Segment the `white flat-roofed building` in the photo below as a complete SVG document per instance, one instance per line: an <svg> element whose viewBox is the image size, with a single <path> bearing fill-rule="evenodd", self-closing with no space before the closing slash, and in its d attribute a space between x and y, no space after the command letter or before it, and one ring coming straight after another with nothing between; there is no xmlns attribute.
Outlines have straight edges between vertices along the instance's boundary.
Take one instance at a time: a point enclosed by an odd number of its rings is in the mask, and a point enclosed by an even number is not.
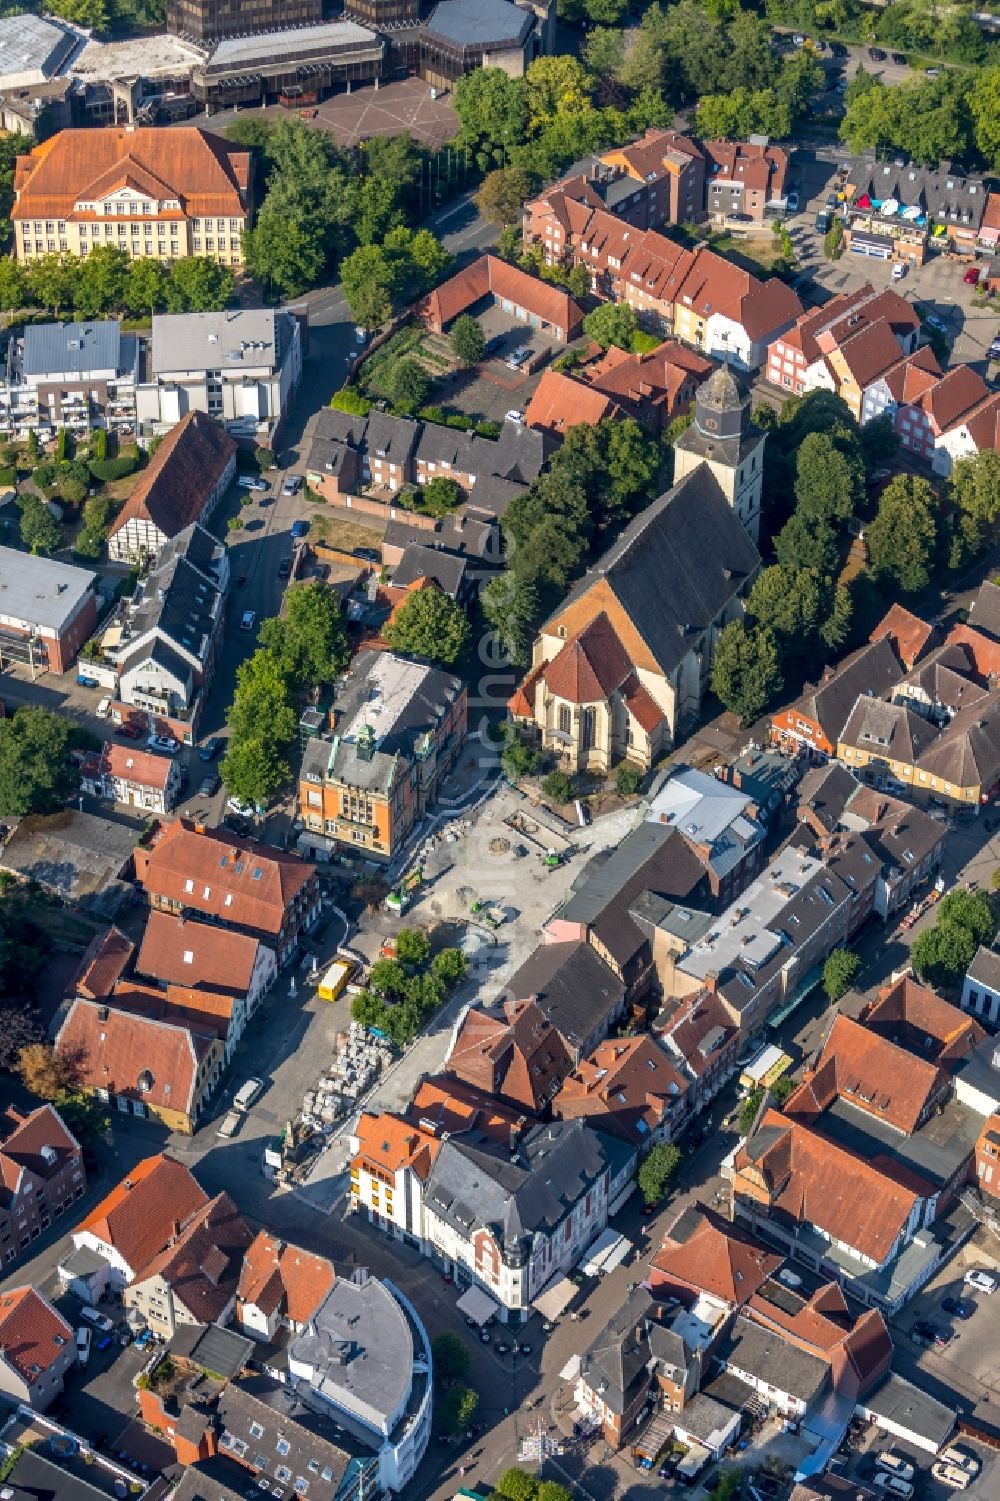
<svg viewBox="0 0 1000 1501"><path fill-rule="evenodd" d="M86 33L55 17L21 14L0 18L0 90L12 90L40 85L65 73L69 64L89 40Z"/></svg>
<svg viewBox="0 0 1000 1501"><path fill-rule="evenodd" d="M116 320L29 325L21 336L10 339L6 366L0 386L0 428L21 437L34 428L43 438L60 426L82 433L95 426L132 433L135 422L135 390L140 354L139 338L133 334L123 334Z"/></svg>
<svg viewBox="0 0 1000 1501"><path fill-rule="evenodd" d="M68 669L97 622L97 608L92 571L0 546L0 659L28 662L62 673Z"/></svg>
<svg viewBox="0 0 1000 1501"><path fill-rule="evenodd" d="M273 442L299 382L302 368L301 338L298 320L285 309L234 309L217 312L154 316L148 375L137 390L137 415L144 431L167 431L190 411L201 411L217 419L234 436L245 436L264 443Z"/></svg>
<svg viewBox="0 0 1000 1501"><path fill-rule="evenodd" d="M417 1470L429 1441L433 1403L431 1350L427 1334L410 1302L391 1282L376 1280L360 1268L350 1280L338 1278L331 1292L288 1349L288 1375L300 1397L330 1416L354 1438L375 1448L379 1457L379 1482L384 1489L403 1492Z"/></svg>

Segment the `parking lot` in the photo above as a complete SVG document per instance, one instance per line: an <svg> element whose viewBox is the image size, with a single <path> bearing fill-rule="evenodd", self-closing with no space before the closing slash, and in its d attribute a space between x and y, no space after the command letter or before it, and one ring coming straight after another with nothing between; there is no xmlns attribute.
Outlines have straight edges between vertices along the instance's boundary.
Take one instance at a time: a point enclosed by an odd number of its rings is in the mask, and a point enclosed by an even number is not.
<svg viewBox="0 0 1000 1501"><path fill-rule="evenodd" d="M840 157L832 152L801 150L793 153L791 178L799 184L801 209L786 220L801 270L794 286L805 303L818 305L833 295L852 291L869 282L877 289L891 287L922 311L936 316L943 322L951 345L948 365L970 364L985 376L987 368L987 349L1000 330L1000 319L995 311L973 306L977 291L963 279L970 262L932 255L922 267L910 268L902 281L891 282L892 263L846 253L837 261L828 261L823 254L823 236L815 228L815 218L835 184L835 170Z"/></svg>
<svg viewBox="0 0 1000 1501"><path fill-rule="evenodd" d="M490 356L474 369L454 374L444 396L448 405L479 420L502 422L508 410L524 411L549 362L566 348L558 340L493 306L481 314L478 319L490 350ZM531 352L517 370L506 362L516 352L527 348Z"/></svg>

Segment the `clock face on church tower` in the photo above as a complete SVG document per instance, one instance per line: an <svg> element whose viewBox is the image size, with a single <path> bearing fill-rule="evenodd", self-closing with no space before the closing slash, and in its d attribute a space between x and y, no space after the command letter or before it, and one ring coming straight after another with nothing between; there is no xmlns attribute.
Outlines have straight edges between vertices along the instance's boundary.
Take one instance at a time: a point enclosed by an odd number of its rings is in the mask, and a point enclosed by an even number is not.
<svg viewBox="0 0 1000 1501"><path fill-rule="evenodd" d="M718 420L713 417L706 417L704 420L704 426L707 431L712 432L716 432L718 429Z"/></svg>

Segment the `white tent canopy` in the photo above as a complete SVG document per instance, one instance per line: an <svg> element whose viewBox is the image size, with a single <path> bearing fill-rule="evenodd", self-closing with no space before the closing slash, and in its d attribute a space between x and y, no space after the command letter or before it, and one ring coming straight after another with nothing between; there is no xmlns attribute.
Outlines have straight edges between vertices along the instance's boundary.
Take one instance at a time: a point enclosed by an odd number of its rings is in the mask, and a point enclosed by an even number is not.
<svg viewBox="0 0 1000 1501"><path fill-rule="evenodd" d="M474 1320L476 1324L482 1326L492 1317L496 1316L499 1311L499 1304L477 1286L470 1286L458 1301L457 1306L458 1311Z"/></svg>
<svg viewBox="0 0 1000 1501"><path fill-rule="evenodd" d="M577 1285L569 1278L561 1274L556 1274L535 1298L532 1305L546 1320L554 1321L566 1308L577 1292Z"/></svg>

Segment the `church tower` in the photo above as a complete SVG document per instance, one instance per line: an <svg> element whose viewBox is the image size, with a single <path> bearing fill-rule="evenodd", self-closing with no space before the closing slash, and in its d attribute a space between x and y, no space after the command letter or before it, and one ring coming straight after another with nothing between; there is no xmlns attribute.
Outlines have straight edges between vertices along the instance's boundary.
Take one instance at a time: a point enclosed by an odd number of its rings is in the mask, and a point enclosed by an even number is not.
<svg viewBox="0 0 1000 1501"><path fill-rule="evenodd" d="M722 365L700 386L696 394L694 421L675 443L675 483L701 464L708 465L728 501L756 546L759 540L765 433L750 422L750 396L745 395L728 365Z"/></svg>

